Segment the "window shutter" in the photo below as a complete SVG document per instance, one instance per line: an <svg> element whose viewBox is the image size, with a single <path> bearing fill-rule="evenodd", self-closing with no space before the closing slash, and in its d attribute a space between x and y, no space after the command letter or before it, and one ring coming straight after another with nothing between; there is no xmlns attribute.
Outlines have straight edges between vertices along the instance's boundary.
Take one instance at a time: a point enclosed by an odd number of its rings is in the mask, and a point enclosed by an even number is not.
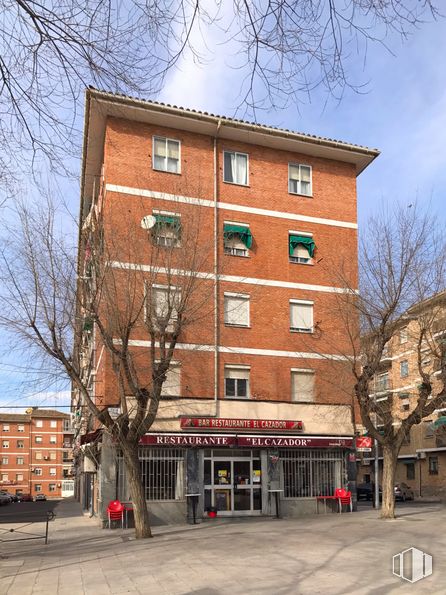
<svg viewBox="0 0 446 595"><path fill-rule="evenodd" d="M249 326L249 298L230 296L225 296L224 300L225 316L225 323L230 324L244 326Z"/></svg>
<svg viewBox="0 0 446 595"><path fill-rule="evenodd" d="M166 157L166 140L161 138L155 138L154 145L155 151L155 155L161 157Z"/></svg>
<svg viewBox="0 0 446 595"><path fill-rule="evenodd" d="M240 379L244 379L249 380L250 373L250 369L245 369L235 368L225 367L225 378Z"/></svg>
<svg viewBox="0 0 446 595"><path fill-rule="evenodd" d="M292 329L307 331L312 331L313 325L313 306L310 304L290 303L290 325Z"/></svg>
<svg viewBox="0 0 446 595"><path fill-rule="evenodd" d="M289 167L289 176L290 180L300 181L299 180L299 166L291 165Z"/></svg>
<svg viewBox="0 0 446 595"><path fill-rule="evenodd" d="M314 372L310 371L306 372L300 372L292 372L292 401L301 401L310 402L314 400Z"/></svg>

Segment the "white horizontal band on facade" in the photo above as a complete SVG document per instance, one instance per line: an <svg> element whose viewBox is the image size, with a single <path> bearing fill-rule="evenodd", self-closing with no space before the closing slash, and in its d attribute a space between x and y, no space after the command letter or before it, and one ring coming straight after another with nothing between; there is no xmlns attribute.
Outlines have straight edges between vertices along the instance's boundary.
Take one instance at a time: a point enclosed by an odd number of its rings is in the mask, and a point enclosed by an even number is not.
<svg viewBox="0 0 446 595"><path fill-rule="evenodd" d="M279 281L268 279L264 279L244 277L229 275L217 275L219 281L274 287L289 289L295 289L333 293L347 293L354 290L343 288L293 282ZM215 276L213 273L185 271L186 270L160 267L149 265L113 261L108 263L112 268L144 272L182 276L192 276L200 279L211 280L215 280Z"/></svg>
<svg viewBox="0 0 446 595"><path fill-rule="evenodd" d="M353 229L357 229L357 223L316 217L252 207L222 202L217 202L217 208L224 210L228 210L264 216L318 224ZM106 190L112 192L162 200L173 201L179 203L191 204L206 207L214 207L215 205L213 200L202 199L148 190L112 184L106 184Z"/></svg>
<svg viewBox="0 0 446 595"><path fill-rule="evenodd" d="M236 347L218 346L218 353L225 353L247 355L253 355L279 357L284 357L308 359L328 360L341 361L348 361L349 357L345 356L332 354L322 354L311 352L303 352L252 348ZM206 352L215 352L215 347L210 345L183 343L177 343L176 349L189 351ZM151 347L151 341L147 340L130 340L128 345L136 347ZM122 342L118 339L114 339L114 344L119 344ZM159 343L155 342L155 347L159 347ZM228 362L226 365L231 366Z"/></svg>

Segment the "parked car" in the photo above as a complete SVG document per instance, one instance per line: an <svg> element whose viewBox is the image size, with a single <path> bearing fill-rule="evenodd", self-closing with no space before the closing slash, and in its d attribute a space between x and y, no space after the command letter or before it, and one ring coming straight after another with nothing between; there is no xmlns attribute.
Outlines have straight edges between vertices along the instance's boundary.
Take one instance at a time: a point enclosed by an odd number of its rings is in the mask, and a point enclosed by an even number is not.
<svg viewBox="0 0 446 595"><path fill-rule="evenodd" d="M409 500L414 500L414 494L413 490L406 484L404 483L400 483L395 485L394 490L395 499L398 500L404 501Z"/></svg>
<svg viewBox="0 0 446 595"><path fill-rule="evenodd" d="M373 483L365 483L357 485L357 500L365 499L369 501L374 500L375 487ZM380 485L379 487L379 494L380 500L382 497L382 490Z"/></svg>
<svg viewBox="0 0 446 595"><path fill-rule="evenodd" d="M5 493L11 498L11 502L17 502L17 495L10 492L4 491L4 493Z"/></svg>
<svg viewBox="0 0 446 595"><path fill-rule="evenodd" d="M46 494L37 494L35 498L36 503L38 501L46 501L47 499L45 495Z"/></svg>
<svg viewBox="0 0 446 595"><path fill-rule="evenodd" d="M0 491L0 505L5 505L11 503L12 501L11 497L8 493L4 491Z"/></svg>
<svg viewBox="0 0 446 595"><path fill-rule="evenodd" d="M26 493L24 494L20 494L18 497L18 501L21 502L32 502L33 500L31 494Z"/></svg>

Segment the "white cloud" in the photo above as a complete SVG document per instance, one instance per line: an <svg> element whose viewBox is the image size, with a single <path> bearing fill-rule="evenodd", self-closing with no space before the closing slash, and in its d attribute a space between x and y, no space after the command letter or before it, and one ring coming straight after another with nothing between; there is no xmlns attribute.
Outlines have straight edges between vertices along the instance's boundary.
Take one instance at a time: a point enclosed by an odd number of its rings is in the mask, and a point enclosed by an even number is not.
<svg viewBox="0 0 446 595"><path fill-rule="evenodd" d="M68 414L71 397L71 392L67 390L65 391L51 391L30 393L17 398L0 400L0 411L4 413L6 412L13 413L24 413L26 408L33 407L37 407L45 409L60 409Z"/></svg>

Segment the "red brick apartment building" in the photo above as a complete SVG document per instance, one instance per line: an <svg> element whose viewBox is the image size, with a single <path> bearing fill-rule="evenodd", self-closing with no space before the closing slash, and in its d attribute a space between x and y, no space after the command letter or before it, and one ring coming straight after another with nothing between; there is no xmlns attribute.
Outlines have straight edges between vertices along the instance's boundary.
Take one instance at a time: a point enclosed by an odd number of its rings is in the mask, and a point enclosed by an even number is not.
<svg viewBox="0 0 446 595"><path fill-rule="evenodd" d="M16 414L0 413L0 489L16 494L30 494L34 497L38 494L45 494L47 498L60 498L74 495L74 481L72 477L72 451L73 431L71 426L70 415L58 411L33 408L22 414Z"/></svg>
<svg viewBox="0 0 446 595"><path fill-rule="evenodd" d="M200 266L204 284L212 279L215 284L215 307L207 318L189 326L179 340L156 422L141 442L140 456L150 513L162 521L184 519L188 511L186 494L199 493L198 514L213 506L223 515L273 514L275 494L279 494L283 514L299 514L315 510L315 496L329 493L348 482L349 455L353 434L350 382L339 354L350 351L335 314L336 287L330 262L342 261L354 287L357 280L357 224L356 177L373 161L379 151L337 141L94 90L87 90L81 196L81 224L84 230L99 213L105 235L116 238L115 266L151 271L150 248L175 245L181 255L181 233L191 221L199 220L196 245L207 252ZM110 498L130 499L122 462L105 435L88 433L82 438L83 464L80 468L79 489L85 505L102 514ZM92 393L99 405L117 407L116 382L106 353L96 340L87 337L84 344L97 350ZM150 340L142 331L132 335L133 348L148 358ZM135 228L130 242L120 236L124 219L132 219ZM156 221L155 231L148 231L144 221ZM80 402L74 391L74 406ZM84 333L96 336L89 327Z"/></svg>

